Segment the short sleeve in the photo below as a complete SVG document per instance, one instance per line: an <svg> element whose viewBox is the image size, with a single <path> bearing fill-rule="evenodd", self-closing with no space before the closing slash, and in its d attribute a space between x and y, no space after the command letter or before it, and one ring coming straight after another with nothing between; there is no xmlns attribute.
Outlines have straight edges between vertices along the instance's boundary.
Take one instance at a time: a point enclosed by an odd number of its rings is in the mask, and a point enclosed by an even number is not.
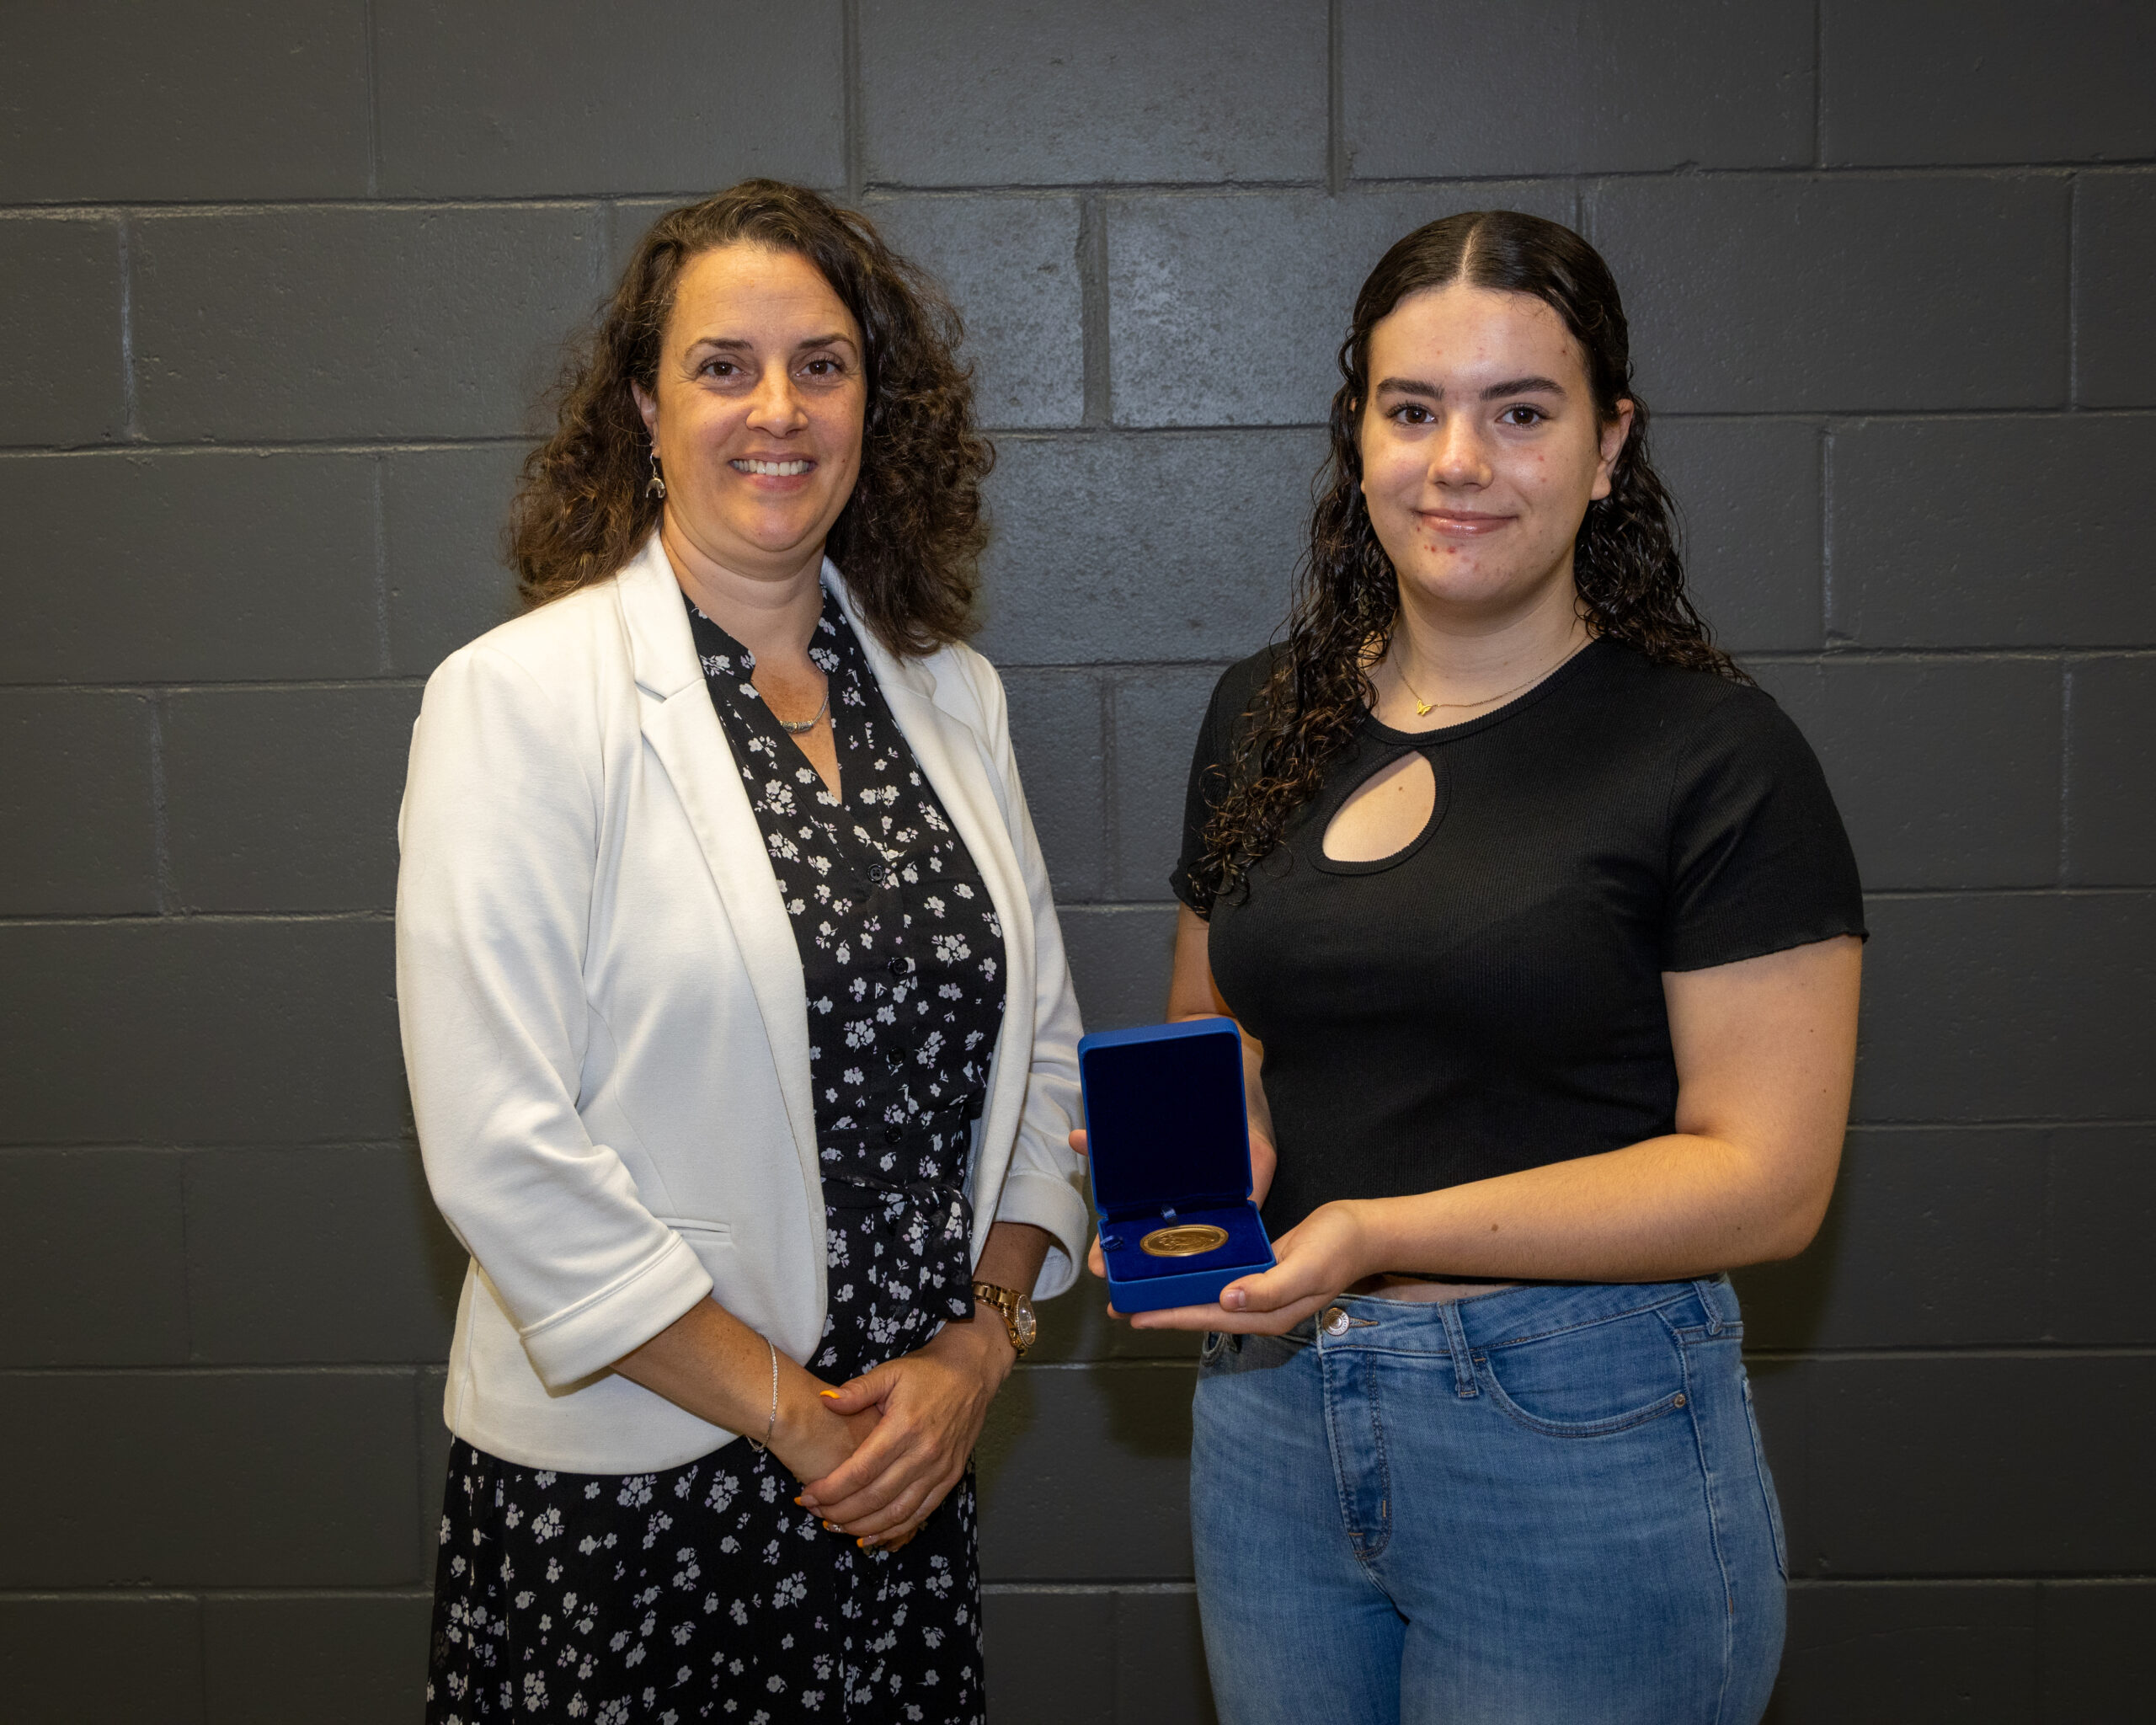
<svg viewBox="0 0 2156 1725"><path fill-rule="evenodd" d="M1203 832L1227 787L1236 729L1251 699L1269 673L1272 656L1269 651L1228 668L1217 683L1196 740L1187 786L1182 847L1168 882L1176 898L1203 917L1209 914L1209 901L1195 884L1195 873L1204 852Z"/></svg>
<svg viewBox="0 0 2156 1725"><path fill-rule="evenodd" d="M1798 729L1769 696L1757 689L1735 688L1700 718L1674 766L1668 804L1668 891L1662 944L1662 969L1674 971L1700 969L1844 935L1865 936L1860 883L1847 834L1815 755Z"/></svg>

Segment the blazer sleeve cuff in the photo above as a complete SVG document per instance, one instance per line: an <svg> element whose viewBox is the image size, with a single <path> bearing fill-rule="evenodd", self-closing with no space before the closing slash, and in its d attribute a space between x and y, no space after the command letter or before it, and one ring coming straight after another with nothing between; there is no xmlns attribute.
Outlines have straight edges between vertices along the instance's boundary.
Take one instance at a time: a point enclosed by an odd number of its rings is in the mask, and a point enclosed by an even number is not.
<svg viewBox="0 0 2156 1725"><path fill-rule="evenodd" d="M713 1292L713 1281L689 1244L676 1234L659 1252L605 1289L520 1332L521 1340L535 1369L550 1390L558 1390L597 1374L650 1339Z"/></svg>
<svg viewBox="0 0 2156 1725"><path fill-rule="evenodd" d="M1086 1204L1068 1181L1039 1171L1013 1167L1002 1185L995 1220L998 1222L1028 1224L1046 1230L1054 1240L1031 1294L1033 1300L1046 1300L1066 1292L1075 1284L1089 1239L1091 1220Z"/></svg>

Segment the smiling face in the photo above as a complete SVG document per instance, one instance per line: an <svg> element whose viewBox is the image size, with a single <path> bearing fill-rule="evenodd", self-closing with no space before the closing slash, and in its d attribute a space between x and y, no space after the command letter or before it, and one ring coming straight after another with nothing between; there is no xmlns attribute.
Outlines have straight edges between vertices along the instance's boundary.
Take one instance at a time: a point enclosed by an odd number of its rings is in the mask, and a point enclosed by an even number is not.
<svg viewBox="0 0 2156 1725"><path fill-rule="evenodd" d="M1363 492L1374 531L1399 575L1403 604L1466 624L1497 625L1549 601L1558 586L1570 600L1574 541L1589 501L1609 494L1611 469L1632 418L1630 401L1607 425L1599 420L1581 350L1554 309L1536 296L1456 283L1408 296L1371 329L1366 374L1371 384L1358 428Z"/></svg>
<svg viewBox="0 0 2156 1725"><path fill-rule="evenodd" d="M800 254L741 242L700 254L682 268L662 341L654 393L632 386L638 406L652 435L667 487L663 529L670 551L691 553L740 576L784 580L814 565L859 475L867 400L865 357L860 326L817 269Z"/></svg>

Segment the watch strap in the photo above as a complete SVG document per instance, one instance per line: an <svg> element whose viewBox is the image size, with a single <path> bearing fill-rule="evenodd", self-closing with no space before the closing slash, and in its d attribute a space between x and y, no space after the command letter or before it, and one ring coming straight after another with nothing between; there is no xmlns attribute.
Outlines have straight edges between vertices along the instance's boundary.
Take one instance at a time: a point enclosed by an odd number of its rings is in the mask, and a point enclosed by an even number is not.
<svg viewBox="0 0 2156 1725"><path fill-rule="evenodd" d="M1008 1337L1017 1357L1022 1359L1030 1346L1030 1338L1022 1338L1017 1316L1018 1304L1022 1297L1020 1291L977 1280L972 1283L972 1290L977 1300L985 1300L994 1307L1001 1317Z"/></svg>

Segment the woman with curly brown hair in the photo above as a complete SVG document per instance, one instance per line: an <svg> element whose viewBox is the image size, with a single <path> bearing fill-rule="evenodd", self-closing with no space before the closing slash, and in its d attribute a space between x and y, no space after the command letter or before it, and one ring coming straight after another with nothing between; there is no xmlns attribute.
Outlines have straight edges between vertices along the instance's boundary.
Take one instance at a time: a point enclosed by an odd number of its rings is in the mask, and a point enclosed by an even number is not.
<svg viewBox="0 0 2156 1725"><path fill-rule="evenodd" d="M455 1436L443 1518L429 1693L430 1721L980 1720L980 1626L970 1455L991 1397L1033 1336L1030 1300L1070 1283L1086 1225L1066 1136L1075 1112L1076 1009L993 670L966 647L988 447L975 434L955 313L863 219L801 189L759 180L663 216L645 236L563 389L557 433L529 462L510 535L529 612L452 655L431 678L412 744L398 910L398 991L415 1115L434 1194L472 1255L449 1370L445 1416Z"/></svg>
<svg viewBox="0 0 2156 1725"><path fill-rule="evenodd" d="M1772 1491L1752 1420L1728 1268L1796 1253L1817 1228L1834 1177L1851 1086L1863 911L1851 853L1814 758L1793 726L1713 645L1684 596L1666 495L1651 466L1618 291L1593 248L1560 225L1505 211L1439 221L1396 244L1363 286L1342 350L1327 477L1287 639L1224 676L1199 738L1191 782L1171 1014L1232 1014L1245 1034L1254 1166L1278 1267L1229 1285L1216 1306L1139 1316L1138 1324L1207 1331L1196 1402L1192 1498L1199 1597L1216 1700L1227 1722L1750 1722L1764 1708L1782 1641L1784 1560Z"/></svg>

